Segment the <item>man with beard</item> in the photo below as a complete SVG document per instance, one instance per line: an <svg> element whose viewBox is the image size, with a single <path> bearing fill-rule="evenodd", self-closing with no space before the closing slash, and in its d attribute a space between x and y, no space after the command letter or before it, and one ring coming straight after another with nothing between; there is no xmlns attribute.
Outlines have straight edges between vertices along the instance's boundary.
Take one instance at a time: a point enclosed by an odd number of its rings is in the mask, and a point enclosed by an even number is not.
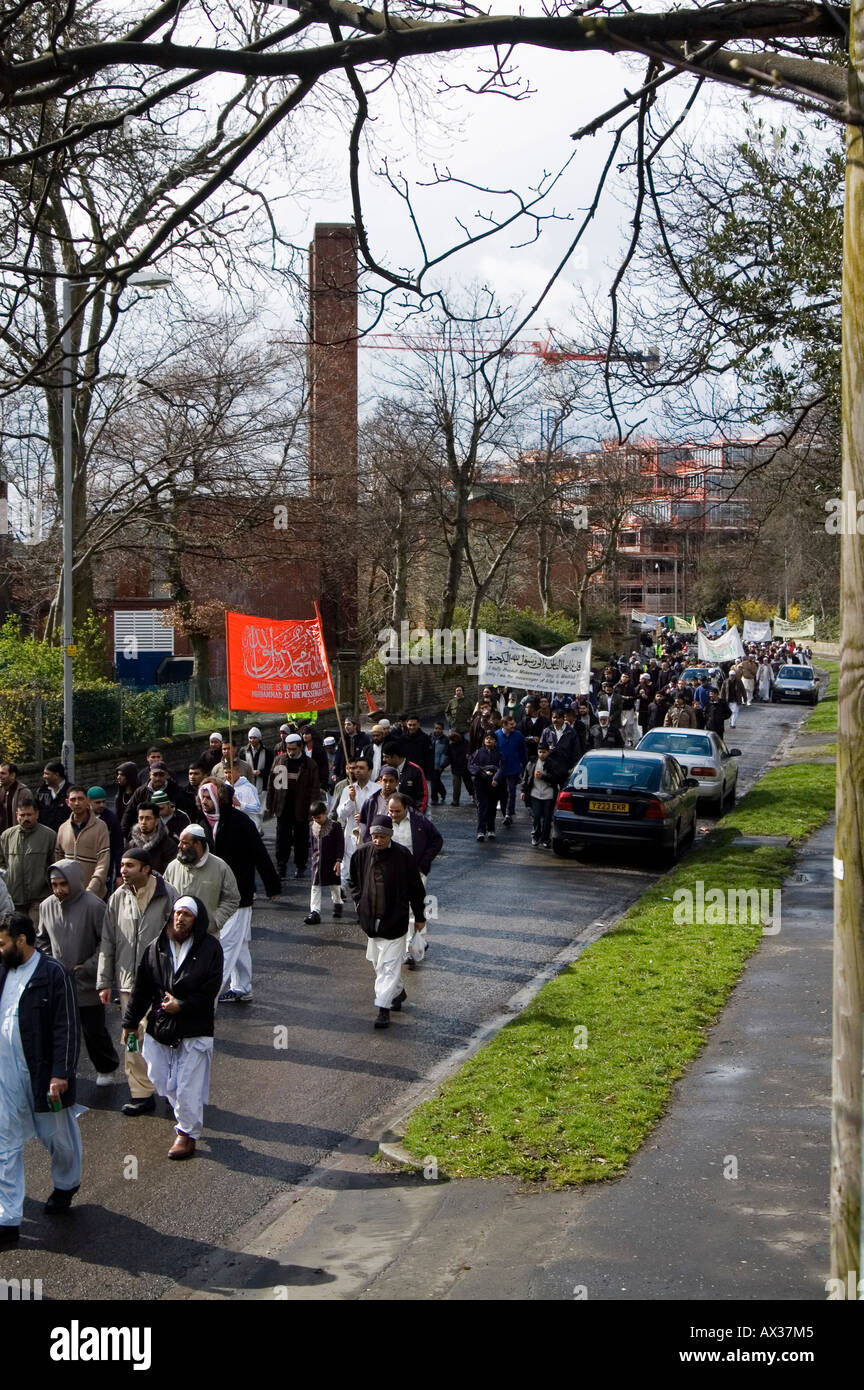
<svg viewBox="0 0 864 1390"><path fill-rule="evenodd" d="M192 1158L203 1127L203 1109L209 1097L216 1001L223 974L223 951L217 938L210 932L206 906L196 897L183 895L174 904L172 916L157 939L147 949L136 974L131 997L122 1021L124 1046L145 1015L149 1015L142 1049L148 1075L157 1092L167 1098L175 1113L177 1137L168 1154L169 1159L183 1160Z"/></svg>
<svg viewBox="0 0 864 1390"><path fill-rule="evenodd" d="M341 857L341 887L347 888L351 857L364 836L362 813L367 804L376 798L381 789L379 783L371 778L368 754L358 756L351 766L352 780L346 785L330 814L342 826L344 841L344 851ZM386 772L392 773L392 790L396 789L397 781L395 770L384 767Z"/></svg>
<svg viewBox="0 0 864 1390"><path fill-rule="evenodd" d="M34 798L20 797L17 811L17 825L0 834L0 868L5 872L6 886L14 904L15 910L29 915L35 926L38 926L40 905L50 892L49 867L56 859L56 833L47 826L40 824Z"/></svg>
<svg viewBox="0 0 864 1390"><path fill-rule="evenodd" d="M177 808L167 792L154 792L152 798L152 805L157 811L165 827L167 834L177 840L183 829L190 824L190 817L182 810Z"/></svg>
<svg viewBox="0 0 864 1390"><path fill-rule="evenodd" d="M202 902L207 910L209 932L218 935L240 906L240 892L234 875L228 864L209 850L205 831L200 825L192 824L181 833L177 856L166 868L165 879L183 896L194 896Z"/></svg>
<svg viewBox="0 0 864 1390"><path fill-rule="evenodd" d="M233 787L227 781L219 791L218 817L213 833L214 848L233 873L240 893L240 905L221 930L220 939L224 956L222 990L218 1002L252 1003L252 968L250 950L252 905L254 900L256 868L260 875L269 901L275 901L280 892L281 882L259 833L251 819L233 805Z"/></svg>
<svg viewBox="0 0 864 1390"><path fill-rule="evenodd" d="M82 1147L77 1119L75 1084L80 1042L80 1027L73 980L58 962L35 950L35 926L25 914L16 912L0 918L0 1249L18 1245L25 1193L23 1149L28 1139L37 1136L50 1155L53 1188L44 1210L49 1215L66 1213L81 1182Z"/></svg>
<svg viewBox="0 0 864 1390"><path fill-rule="evenodd" d="M154 871L159 874L164 874L168 865L176 856L178 849L178 841L168 831L166 823L161 817L155 804L151 802L143 802L138 806L137 823L132 829L129 839L128 848L146 850Z"/></svg>
<svg viewBox="0 0 864 1390"><path fill-rule="evenodd" d="M421 933L425 927L425 886L410 851L392 842L393 828L391 817L375 816L371 829L371 841L357 849L351 860L350 883L360 924L368 938L366 955L375 970L375 1005L379 1012L373 1027L380 1030L389 1027L391 1011L400 1012L406 997L401 980L401 968L406 952L409 923L409 912L413 912L416 930Z"/></svg>
<svg viewBox="0 0 864 1390"><path fill-rule="evenodd" d="M184 798L175 780L170 774L165 763L155 763L151 765L148 783L138 787L127 804L121 819L121 827L128 842L133 827L137 822L137 812L140 805L151 802L153 791L167 791L175 805L184 805Z"/></svg>
<svg viewBox="0 0 864 1390"><path fill-rule="evenodd" d="M288 860L293 848L295 865L295 879L301 879L305 873L309 855L309 816L312 802L320 798L321 792L318 769L314 760L305 756L301 735L292 732L286 736L286 752L276 757L271 771L268 786L265 818L276 817L276 861L279 874L284 877Z"/></svg>
<svg viewBox="0 0 864 1390"><path fill-rule="evenodd" d="M41 905L39 926L36 941L38 948L51 956L67 969L74 980L85 1046L97 1073L97 1086L113 1085L119 1058L106 1028L104 1007L95 988L106 906L102 900L83 886L81 865L73 859L61 859L49 867L51 894Z"/></svg>
<svg viewBox="0 0 864 1390"><path fill-rule="evenodd" d="M178 892L158 873L153 871L148 853L143 849L127 849L121 860L121 884L109 900L102 934L96 985L102 1005L109 1005L115 987L119 988L121 1006L125 1010L128 1006L136 973L147 947L158 937L169 919ZM124 1069L132 1099L122 1106L122 1113L130 1117L152 1112L155 1108L154 1087L148 1076L140 1049L144 1033L139 1029L137 1050L124 1049Z"/></svg>

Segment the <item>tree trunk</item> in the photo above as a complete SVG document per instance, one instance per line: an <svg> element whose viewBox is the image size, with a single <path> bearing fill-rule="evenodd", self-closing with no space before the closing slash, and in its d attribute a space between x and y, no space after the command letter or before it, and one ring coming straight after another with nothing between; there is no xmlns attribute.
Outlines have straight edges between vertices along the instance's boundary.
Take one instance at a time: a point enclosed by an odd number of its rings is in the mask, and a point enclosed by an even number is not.
<svg viewBox="0 0 864 1390"><path fill-rule="evenodd" d="M538 588L541 606L544 616L548 614L552 608L551 569L551 558L548 545L547 528L542 522L537 532L538 556Z"/></svg>
<svg viewBox="0 0 864 1390"><path fill-rule="evenodd" d="M209 637L200 633L194 633L189 635L194 659L194 666L193 670L201 703L209 706L212 702L210 688L210 668Z"/></svg>
<svg viewBox="0 0 864 1390"><path fill-rule="evenodd" d="M864 870L860 832L864 819L864 712L860 699L864 673L864 537L857 534L854 501L851 519L847 514L842 539L840 599L841 617L835 858L834 1019L831 1195L831 1277L845 1280L852 1269L860 1279L862 1122L862 1011L864 1007ZM847 149L842 309L842 371L843 393L842 452L842 493L845 502L864 495L864 129L851 125L847 130ZM853 110L860 110L864 99L864 0L854 0L850 16L849 102Z"/></svg>
<svg viewBox="0 0 864 1390"><path fill-rule="evenodd" d="M467 500L460 497L457 503L458 508L454 533L450 543L446 584L436 625L442 629L451 628L461 582L465 550L467 542Z"/></svg>

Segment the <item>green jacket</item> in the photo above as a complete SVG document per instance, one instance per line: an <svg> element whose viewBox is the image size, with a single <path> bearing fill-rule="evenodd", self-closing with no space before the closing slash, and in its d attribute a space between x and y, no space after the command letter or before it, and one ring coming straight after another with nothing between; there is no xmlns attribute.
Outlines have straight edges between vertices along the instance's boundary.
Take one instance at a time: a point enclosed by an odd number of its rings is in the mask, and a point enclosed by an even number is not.
<svg viewBox="0 0 864 1390"><path fill-rule="evenodd" d="M17 910L25 911L30 902L43 900L50 892L48 869L57 860L56 831L38 822L31 832L27 832L17 825L10 828L0 834L0 869L5 873L6 885Z"/></svg>
<svg viewBox="0 0 864 1390"><path fill-rule="evenodd" d="M454 696L446 707L445 713L451 728L463 734L467 732L470 725L471 711L472 707L468 697L464 696L460 698Z"/></svg>

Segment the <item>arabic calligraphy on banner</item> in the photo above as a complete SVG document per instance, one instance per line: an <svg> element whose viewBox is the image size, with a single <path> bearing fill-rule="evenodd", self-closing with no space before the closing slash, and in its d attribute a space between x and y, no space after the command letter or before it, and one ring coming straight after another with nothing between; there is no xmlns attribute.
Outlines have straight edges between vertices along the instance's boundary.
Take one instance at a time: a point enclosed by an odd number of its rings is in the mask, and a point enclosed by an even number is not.
<svg viewBox="0 0 864 1390"><path fill-rule="evenodd" d="M809 617L795 621L785 621L776 616L773 621L773 636L794 639L808 638L815 636L815 614Z"/></svg>
<svg viewBox="0 0 864 1390"><path fill-rule="evenodd" d="M508 685L523 689L539 689L574 694L587 694L589 689L591 662L591 641L569 643L550 656L545 656L508 638L481 631L479 636L478 677L481 684Z"/></svg>
<svg viewBox="0 0 864 1390"><path fill-rule="evenodd" d="M298 709L313 711L330 707L333 701L323 640L317 619L283 621L228 611L226 615L226 630L229 707L237 710Z"/></svg>
<svg viewBox="0 0 864 1390"><path fill-rule="evenodd" d="M713 639L709 638L703 631L698 633L698 660L716 663L737 660L744 656L744 649L737 626L733 625L728 631Z"/></svg>

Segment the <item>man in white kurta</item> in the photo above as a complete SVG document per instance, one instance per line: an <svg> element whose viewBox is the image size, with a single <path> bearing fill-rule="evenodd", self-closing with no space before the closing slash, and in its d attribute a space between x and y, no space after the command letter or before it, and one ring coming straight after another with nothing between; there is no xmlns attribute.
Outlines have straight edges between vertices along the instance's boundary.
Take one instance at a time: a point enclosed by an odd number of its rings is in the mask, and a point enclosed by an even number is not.
<svg viewBox="0 0 864 1390"><path fill-rule="evenodd" d="M81 1182L82 1148L77 1116L83 1109L74 1104L57 1111L36 1111L31 1075L19 1025L20 1000L41 963L52 972L60 972L54 988L44 992L50 1008L62 1011L70 1050L69 1058L73 1071L78 1052L78 1021L74 985L60 964L45 960L35 948L35 929L27 917L17 913L7 918L5 928L0 930L0 956L5 972L0 999L0 1249L17 1243L25 1195L23 1148L29 1139L37 1136L50 1155L54 1191L45 1209L51 1215L67 1210ZM69 1085L69 1077L50 1077L47 1093L56 1104ZM51 1071L54 1057L44 1059Z"/></svg>
<svg viewBox="0 0 864 1390"><path fill-rule="evenodd" d="M336 817L342 826L344 835L344 851L341 863L341 884L344 890L348 887L351 858L360 842L360 832L357 818L368 800L380 793L380 785L371 779L369 759L365 757L357 757L350 766L349 773L354 779L344 789L336 808Z"/></svg>

